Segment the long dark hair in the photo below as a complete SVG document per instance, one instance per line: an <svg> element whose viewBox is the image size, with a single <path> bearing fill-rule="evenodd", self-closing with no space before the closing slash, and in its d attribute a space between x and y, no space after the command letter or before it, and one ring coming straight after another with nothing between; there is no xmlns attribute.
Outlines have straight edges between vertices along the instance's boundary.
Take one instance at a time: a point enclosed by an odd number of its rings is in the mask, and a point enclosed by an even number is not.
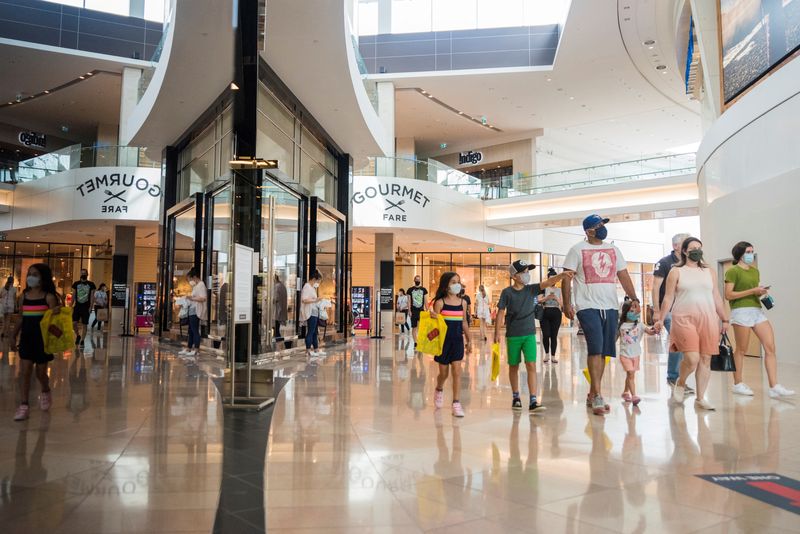
<svg viewBox="0 0 800 534"><path fill-rule="evenodd" d="M9 276L7 279L7 281L4 286L6 290L9 290L12 286L14 281L14 277L13 276Z"/></svg>
<svg viewBox="0 0 800 534"><path fill-rule="evenodd" d="M52 271L48 264L44 263L37 263L30 266L29 269L34 269L39 273L41 280L41 289L47 294L51 294L59 298L53 279ZM24 292L26 293L32 288L26 286Z"/></svg>
<svg viewBox="0 0 800 534"><path fill-rule="evenodd" d="M748 247L754 247L751 243L744 241L739 241L732 249L733 265L737 265L741 259L745 252Z"/></svg>
<svg viewBox="0 0 800 534"><path fill-rule="evenodd" d="M438 288L437 289L434 298L434 302L438 300L442 300L448 295L450 282L454 277L459 275L455 272L446 272L441 275Z"/></svg>
<svg viewBox="0 0 800 534"><path fill-rule="evenodd" d="M633 305L634 300L626 300L623 304L620 312L619 319L618 330L627 320L627 314L631 309ZM633 323L638 325L638 320Z"/></svg>
<svg viewBox="0 0 800 534"><path fill-rule="evenodd" d="M687 250L689 245L693 242L698 242L702 247L702 241L695 237L690 237L685 239L681 247L680 258L680 262L675 266L682 267L686 265L688 259ZM699 261L698 265L701 269L707 267L707 266L703 261Z"/></svg>

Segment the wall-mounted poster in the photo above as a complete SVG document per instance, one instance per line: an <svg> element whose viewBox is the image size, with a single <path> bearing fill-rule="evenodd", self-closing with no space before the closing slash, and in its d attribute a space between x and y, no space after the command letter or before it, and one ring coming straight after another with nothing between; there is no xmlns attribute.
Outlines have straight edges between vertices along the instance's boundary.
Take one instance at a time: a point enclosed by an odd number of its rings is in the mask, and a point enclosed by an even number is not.
<svg viewBox="0 0 800 534"><path fill-rule="evenodd" d="M800 2L781 0L720 0L720 20L721 24L724 101L729 102L753 84L787 57L800 50Z"/></svg>

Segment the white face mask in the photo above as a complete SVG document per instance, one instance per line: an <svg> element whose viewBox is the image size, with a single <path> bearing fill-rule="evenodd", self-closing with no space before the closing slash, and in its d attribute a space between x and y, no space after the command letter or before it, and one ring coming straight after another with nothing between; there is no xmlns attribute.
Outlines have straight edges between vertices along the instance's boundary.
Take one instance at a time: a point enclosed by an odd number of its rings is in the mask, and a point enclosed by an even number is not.
<svg viewBox="0 0 800 534"><path fill-rule="evenodd" d="M527 272L520 273L518 274L519 278L519 281L524 285L528 285L530 282L531 277L529 272L525 271Z"/></svg>
<svg viewBox="0 0 800 534"><path fill-rule="evenodd" d="M451 294L456 295L460 293L462 288L461 284L457 283L456 283L449 286L449 290Z"/></svg>
<svg viewBox="0 0 800 534"><path fill-rule="evenodd" d="M316 289L320 287L320 285L317 281L317 283L315 283L314 282L313 287Z"/></svg>
<svg viewBox="0 0 800 534"><path fill-rule="evenodd" d="M197 282L193 280L190 280L189 283L189 285L193 287L195 286Z"/></svg>

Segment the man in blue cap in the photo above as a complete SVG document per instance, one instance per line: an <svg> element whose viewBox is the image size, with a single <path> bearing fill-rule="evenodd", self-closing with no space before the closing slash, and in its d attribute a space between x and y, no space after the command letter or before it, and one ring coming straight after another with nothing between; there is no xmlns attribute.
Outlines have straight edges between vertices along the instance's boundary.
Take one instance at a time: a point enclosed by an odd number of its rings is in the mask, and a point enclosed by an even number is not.
<svg viewBox="0 0 800 534"><path fill-rule="evenodd" d="M628 298L638 301L623 255L614 244L604 242L608 233L605 224L610 220L593 213L583 220L583 228L586 235L586 240L576 244L569 251L564 262L564 269L574 271L573 285L563 284L562 290L565 315L571 320L577 317L584 334L588 350L588 368L591 381L589 394L586 402L595 415L604 415L610 411L601 394L602 379L605 366L605 356L615 357L618 320L619 301L616 283L618 278ZM575 298L571 294L574 286Z"/></svg>

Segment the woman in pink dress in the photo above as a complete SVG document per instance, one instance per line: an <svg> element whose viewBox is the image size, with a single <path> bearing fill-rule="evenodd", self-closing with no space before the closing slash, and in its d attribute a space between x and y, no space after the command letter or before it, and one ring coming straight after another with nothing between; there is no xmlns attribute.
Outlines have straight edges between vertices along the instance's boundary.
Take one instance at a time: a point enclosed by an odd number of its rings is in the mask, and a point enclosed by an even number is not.
<svg viewBox="0 0 800 534"><path fill-rule="evenodd" d="M681 261L672 268L666 280L666 293L660 309L665 312L672 310L672 326L670 334L670 351L681 352L685 355L680 366L680 374L672 394L672 401L678 404L683 404L686 381L690 374L696 372L697 390L696 407L705 410L716 409L704 398L710 377L710 356L717 353L721 335L730 324L718 289L716 273L703 262L702 243L698 238L689 237L683 243L681 249ZM662 317L657 317L656 329L663 327Z"/></svg>

